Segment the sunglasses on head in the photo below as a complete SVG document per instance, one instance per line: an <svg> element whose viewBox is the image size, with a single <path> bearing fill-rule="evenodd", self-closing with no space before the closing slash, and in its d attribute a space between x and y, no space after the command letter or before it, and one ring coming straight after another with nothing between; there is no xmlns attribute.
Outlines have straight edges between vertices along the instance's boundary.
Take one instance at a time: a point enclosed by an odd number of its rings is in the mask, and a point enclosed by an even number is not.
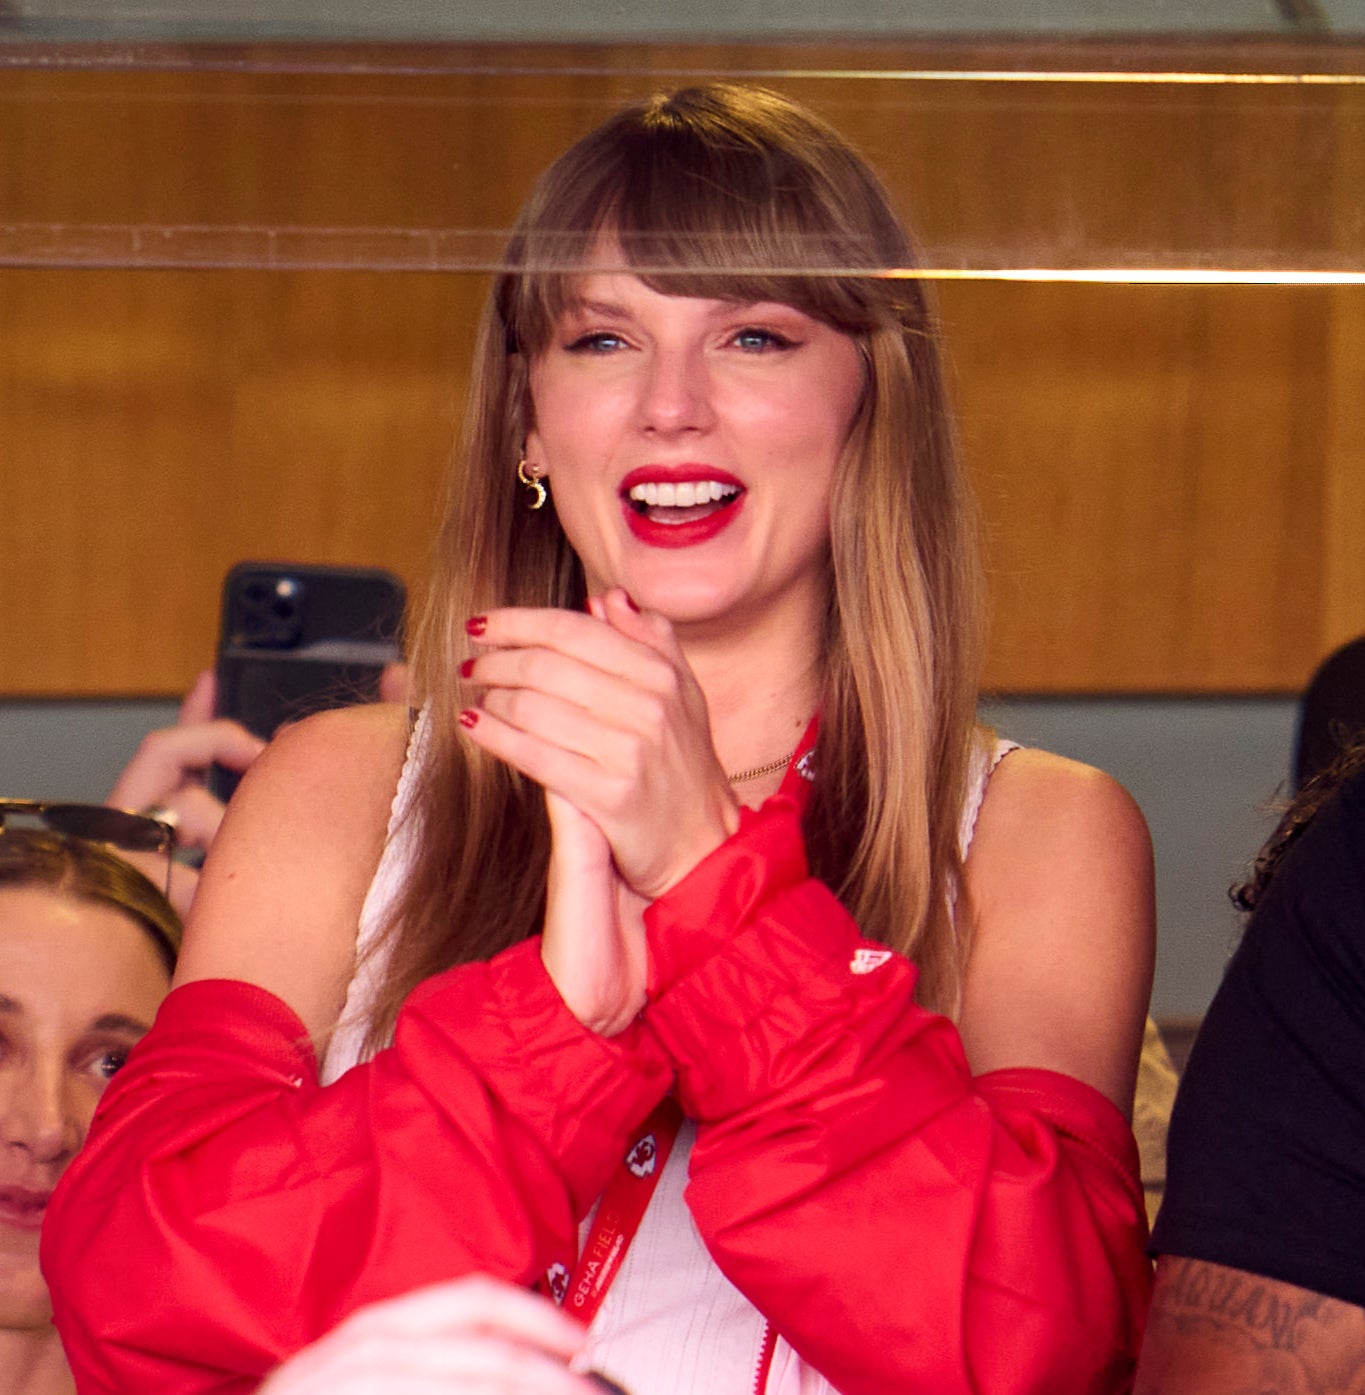
<svg viewBox="0 0 1365 1395"><path fill-rule="evenodd" d="M103 805L0 798L0 833L8 827L39 827L62 836L105 845L125 853L163 855L165 862L163 893L169 896L172 859L176 835L173 823L148 813L140 813Z"/></svg>

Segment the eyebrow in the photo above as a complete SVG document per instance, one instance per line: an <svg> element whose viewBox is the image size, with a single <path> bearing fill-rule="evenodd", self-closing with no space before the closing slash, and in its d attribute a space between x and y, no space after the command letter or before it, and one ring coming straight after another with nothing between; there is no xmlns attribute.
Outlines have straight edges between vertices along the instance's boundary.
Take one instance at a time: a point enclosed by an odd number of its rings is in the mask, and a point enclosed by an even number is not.
<svg viewBox="0 0 1365 1395"><path fill-rule="evenodd" d="M150 1029L150 1024L124 1014L113 1013L102 1015L91 1024L91 1029L98 1031L124 1031L139 1035L145 1035Z"/></svg>
<svg viewBox="0 0 1365 1395"><path fill-rule="evenodd" d="M577 298L570 301L565 307L565 312L569 314L582 314L608 317L629 318L629 313L624 306L610 302Z"/></svg>
<svg viewBox="0 0 1365 1395"><path fill-rule="evenodd" d="M634 319L633 313L624 306L616 303L584 298L574 298L564 306L564 315L576 314L609 318ZM748 300L728 301L722 300L725 309L721 314L771 308L790 309L799 314L806 314L798 308L781 301Z"/></svg>
<svg viewBox="0 0 1365 1395"><path fill-rule="evenodd" d="M108 1013L100 1016L91 1023L88 1030L100 1032L124 1032L140 1036L145 1035L150 1029L150 1024L130 1015L119 1013ZM0 1014L21 1014L24 1010L23 1004L9 995L0 994Z"/></svg>

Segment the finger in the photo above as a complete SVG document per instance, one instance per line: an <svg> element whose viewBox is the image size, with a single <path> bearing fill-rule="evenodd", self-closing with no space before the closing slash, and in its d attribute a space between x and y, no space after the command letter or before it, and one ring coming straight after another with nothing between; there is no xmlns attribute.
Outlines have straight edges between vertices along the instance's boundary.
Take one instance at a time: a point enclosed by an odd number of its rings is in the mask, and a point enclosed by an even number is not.
<svg viewBox="0 0 1365 1395"><path fill-rule="evenodd" d="M589 614L557 610L509 609L490 613L479 644L499 640L498 646L466 662L461 671L467 682L536 686L565 695L620 729L643 733L673 719L670 715L685 712L689 721L697 721L704 712L704 698L665 618L634 612L624 592L618 592L625 610L633 615L634 635L628 635Z"/></svg>
<svg viewBox="0 0 1365 1395"><path fill-rule="evenodd" d="M537 783L582 807L584 791L591 789L602 778L603 768L596 759L540 735L532 728L512 723L487 707L487 698L484 707L465 709L460 715L461 726L467 739ZM525 722L527 709L524 702L518 716ZM551 699L539 698L549 708L556 706Z"/></svg>
<svg viewBox="0 0 1365 1395"><path fill-rule="evenodd" d="M186 784L163 800L163 806L174 815L177 847L207 850L216 835L224 814L225 806L202 785Z"/></svg>
<svg viewBox="0 0 1365 1395"><path fill-rule="evenodd" d="M208 722L214 718L216 703L216 676L212 670L203 670L197 676L194 683L180 705L177 717L177 725L188 725Z"/></svg>
<svg viewBox="0 0 1365 1395"><path fill-rule="evenodd" d="M600 1395L601 1386L587 1377L574 1374L563 1361L513 1341L484 1334L349 1332L342 1329L282 1367L263 1388L262 1395L400 1395L448 1395L457 1390L463 1395Z"/></svg>
<svg viewBox="0 0 1365 1395"><path fill-rule="evenodd" d="M381 701L407 705L409 701L410 682L408 664L400 662L394 662L384 666L379 679L379 697Z"/></svg>
<svg viewBox="0 0 1365 1395"><path fill-rule="evenodd" d="M623 634L593 614L562 609L511 607L492 611L467 623L470 641L484 651L493 649L543 647L577 659L607 672L628 676L638 668L642 659L655 660L650 648Z"/></svg>
<svg viewBox="0 0 1365 1395"><path fill-rule="evenodd" d="M210 722L159 729L147 735L111 791L108 802L125 808L141 808L164 802L188 777L196 776L215 761L238 771L247 769L266 744L230 719L218 719Z"/></svg>
<svg viewBox="0 0 1365 1395"><path fill-rule="evenodd" d="M607 591L599 602L601 616L612 630L642 649L652 653L657 661L662 661L662 671L669 675L680 696L684 696L690 704L706 705L701 690L670 621L658 612L642 611L623 588L616 587Z"/></svg>
<svg viewBox="0 0 1365 1395"><path fill-rule="evenodd" d="M500 1379L505 1383L486 1387L577 1395L590 1388L567 1370L565 1363L582 1351L586 1329L544 1298L485 1276L475 1275L425 1288L360 1310L324 1339L295 1357L266 1386L273 1395L336 1390L369 1390L368 1376L417 1378L427 1376ZM461 1390L484 1389L484 1385L460 1385ZM326 1380L346 1382L328 1386Z"/></svg>
<svg viewBox="0 0 1365 1395"><path fill-rule="evenodd" d="M419 1332L434 1324L446 1330L475 1330L497 1334L535 1346L547 1354L570 1358L583 1347L586 1335L584 1327L544 1296L482 1274L473 1274L416 1290L383 1306L401 1331Z"/></svg>
<svg viewBox="0 0 1365 1395"><path fill-rule="evenodd" d="M641 610L623 588L616 587L606 591L600 602L601 614L606 623L622 635L653 650L672 664L686 666L686 661L671 623L661 613Z"/></svg>
<svg viewBox="0 0 1365 1395"><path fill-rule="evenodd" d="M653 765L655 749L644 721L632 724L623 713L614 720L551 694L526 690L494 689L485 694L478 711L503 723L520 737L509 747L511 764L592 815L619 813L617 801L647 778ZM649 698L632 694L631 699L642 714L648 711Z"/></svg>
<svg viewBox="0 0 1365 1395"><path fill-rule="evenodd" d="M657 704L645 696L648 692L670 691L674 685L674 670L654 659L655 672L646 675L643 670L630 678L552 649L538 647L498 649L465 662L461 670L461 678L490 692L523 690L557 697L593 714L596 721L633 729L657 713Z"/></svg>
<svg viewBox="0 0 1365 1395"><path fill-rule="evenodd" d="M248 768L265 748L266 742L236 721L228 718L219 718L207 723L169 729L163 744L167 753L184 771L202 771L215 762L240 772Z"/></svg>

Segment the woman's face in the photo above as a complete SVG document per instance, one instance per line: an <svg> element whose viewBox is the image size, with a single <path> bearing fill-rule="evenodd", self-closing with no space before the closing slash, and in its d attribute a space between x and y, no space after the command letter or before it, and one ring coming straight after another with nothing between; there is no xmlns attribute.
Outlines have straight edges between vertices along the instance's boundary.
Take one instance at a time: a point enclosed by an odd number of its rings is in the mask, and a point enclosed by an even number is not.
<svg viewBox="0 0 1365 1395"><path fill-rule="evenodd" d="M0 1328L28 1327L48 1323L51 1310L38 1262L39 1231L54 1184L85 1139L95 1105L132 1045L144 1034L169 986L169 976L147 933L134 920L114 908L69 897L43 887L0 887L0 1190Z"/></svg>
<svg viewBox="0 0 1365 1395"><path fill-rule="evenodd" d="M561 317L548 347L534 359L529 374L535 425L527 439L527 458L547 474L558 518L584 566L590 594L614 585L624 586L638 603L684 624L785 607L804 620L823 613L826 598L830 500L836 469L863 391L863 363L854 340L787 304L752 304L660 294L629 273L600 270L583 276L576 301Z"/></svg>

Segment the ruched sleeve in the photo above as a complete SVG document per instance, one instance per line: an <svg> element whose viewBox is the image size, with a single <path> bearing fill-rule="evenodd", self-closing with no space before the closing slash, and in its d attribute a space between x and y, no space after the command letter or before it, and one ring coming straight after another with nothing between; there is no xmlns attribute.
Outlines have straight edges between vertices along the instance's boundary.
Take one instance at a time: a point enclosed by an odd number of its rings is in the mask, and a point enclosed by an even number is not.
<svg viewBox="0 0 1365 1395"><path fill-rule="evenodd" d="M1120 1112L1088 1084L1042 1069L1011 1069L973 1078L954 1025L914 1003L915 966L864 938L828 888L807 876L797 810L780 797L744 817L739 832L647 911L653 979L645 1023L678 1068L679 1100L699 1124L686 1201L717 1264L802 1357L845 1395L924 1390L939 1395L1066 1395L1122 1391L1130 1385L1151 1285L1135 1143Z"/></svg>
<svg viewBox="0 0 1365 1395"><path fill-rule="evenodd" d="M253 1390L265 1372L364 1303L477 1269L524 1285L575 1254L575 1225L600 1192L636 1126L670 1086L671 1070L659 1047L638 1026L609 1041L586 1030L570 1015L542 967L538 941L529 941L485 963L450 970L417 989L399 1016L394 1047L322 1088L302 1023L282 1001L249 984L219 981L196 982L175 990L101 1102L87 1143L54 1194L44 1228L42 1256L61 1333L81 1392L156 1392L162 1395Z"/></svg>

